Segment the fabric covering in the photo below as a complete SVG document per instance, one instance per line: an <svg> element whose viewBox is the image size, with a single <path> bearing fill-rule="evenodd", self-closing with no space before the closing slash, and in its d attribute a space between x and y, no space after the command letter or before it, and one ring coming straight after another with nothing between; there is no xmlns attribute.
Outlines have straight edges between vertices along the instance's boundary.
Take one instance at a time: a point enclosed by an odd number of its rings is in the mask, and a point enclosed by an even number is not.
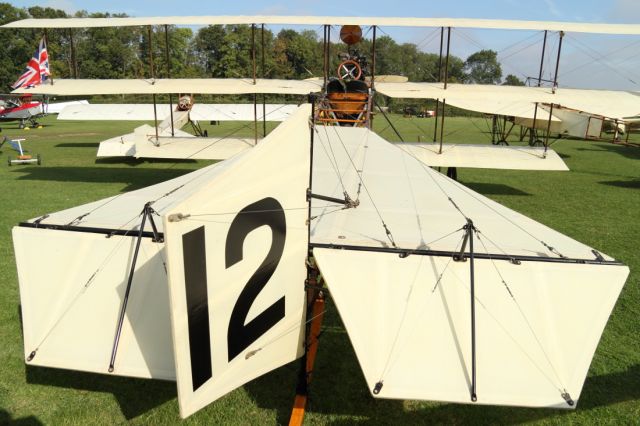
<svg viewBox="0 0 640 426"><path fill-rule="evenodd" d="M261 24L324 25L373 25L391 27L451 27L488 29L558 31L580 32L610 34L640 34L640 25L634 24L619 24L510 20L451 18L370 17L308 16L167 16L163 17L118 18L26 19L9 23L2 26L8 28L73 28L162 25L224 25L247 24Z"/></svg>
<svg viewBox="0 0 640 426"><path fill-rule="evenodd" d="M33 94L71 96L86 95L136 94L172 94L187 93L233 95L244 94L279 94L306 95L313 92L318 92L322 86L322 82L306 80L299 81L295 80L257 79L256 84L249 78L237 78L235 79L121 79L100 80L78 79L56 79L53 84L47 83L31 88L23 88L15 90L11 93L23 94L28 93Z"/></svg>
<svg viewBox="0 0 640 426"><path fill-rule="evenodd" d="M473 237L475 254L484 258L474 260L476 323L477 403L545 407L572 408L562 394L568 394L574 402L578 399L592 357L605 324L630 270L620 264L598 264L593 249L492 201L451 180L366 129L324 127L316 132L314 160L314 193L344 199L344 193L360 203L354 208L342 209L339 205L313 199L312 243L314 256L347 329L370 391L375 397L434 400L471 403L472 365L469 244L465 245L466 262L453 262L451 254L425 254L420 251L448 253L461 251L467 220L471 220L478 231ZM507 256L531 257L515 265ZM569 263L567 258L581 259L595 264ZM382 384L378 392L372 392L378 383ZM492 258L504 254L508 259Z"/></svg>

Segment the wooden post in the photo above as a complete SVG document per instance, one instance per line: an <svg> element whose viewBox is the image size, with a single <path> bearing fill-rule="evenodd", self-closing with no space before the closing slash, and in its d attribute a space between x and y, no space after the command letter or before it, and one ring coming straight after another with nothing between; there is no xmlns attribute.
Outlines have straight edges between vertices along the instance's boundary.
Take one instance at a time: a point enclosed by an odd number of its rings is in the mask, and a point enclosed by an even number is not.
<svg viewBox="0 0 640 426"><path fill-rule="evenodd" d="M307 293L307 323L305 345L305 353L301 360L301 364L296 393L289 423L289 426L301 426L303 422L308 396L308 386L311 381L316 356L319 342L318 337L320 333L325 307L325 300L322 286L319 282L319 273L317 269L308 266Z"/></svg>

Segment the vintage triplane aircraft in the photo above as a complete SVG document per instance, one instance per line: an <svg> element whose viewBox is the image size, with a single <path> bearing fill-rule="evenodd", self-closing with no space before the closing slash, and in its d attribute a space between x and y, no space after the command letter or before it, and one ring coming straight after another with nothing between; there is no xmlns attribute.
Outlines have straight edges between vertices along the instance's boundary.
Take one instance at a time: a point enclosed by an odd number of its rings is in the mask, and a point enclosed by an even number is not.
<svg viewBox="0 0 640 426"><path fill-rule="evenodd" d="M13 229L23 316L26 364L128 376L177 380L180 415L187 417L228 392L269 371L300 358L300 379L292 417L294 425L302 420L324 309L324 298L330 293L344 322L372 397L445 401L462 403L567 408L576 407L599 338L630 270L615 259L486 198L428 167L455 150L442 165L465 166L481 162L513 167L557 168L560 161L546 146L519 150L498 146L444 148L439 144L390 144L370 129L374 93L397 97L432 98L453 106L474 103L505 110L520 106L519 116L537 120L545 114L538 104L625 116L640 113L636 93L554 88L457 85L441 83L393 82L375 76L375 39L377 26L410 26L463 27L640 34L640 26L461 19L223 16L215 17L186 17L24 20L5 25L14 28L65 28L140 25L278 24L323 25L325 50L324 77L305 81L238 79L59 80L19 92L52 94L140 93L295 94L309 99L251 149L238 150L226 160L160 184L25 221ZM342 39L349 47L334 76L328 53L330 25L342 25ZM367 61L352 48L362 33L357 25L372 25L373 49ZM497 157L495 149L517 154Z"/></svg>

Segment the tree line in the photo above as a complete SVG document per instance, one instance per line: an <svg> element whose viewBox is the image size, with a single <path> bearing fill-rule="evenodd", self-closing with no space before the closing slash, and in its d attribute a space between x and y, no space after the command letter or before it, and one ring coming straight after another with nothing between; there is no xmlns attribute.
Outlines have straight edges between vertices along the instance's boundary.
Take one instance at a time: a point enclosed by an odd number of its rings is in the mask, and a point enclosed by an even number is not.
<svg viewBox="0 0 640 426"><path fill-rule="evenodd" d="M191 29L171 26L70 29L51 29L47 31L48 49L52 74L56 78L112 79L119 78L150 78L152 71L150 65L153 56L153 72L158 79L170 76L174 78L228 78L249 77L253 76L252 40L255 40L257 77L293 79L300 79L323 75L323 44L314 31L283 29L275 34L269 29L253 31L250 25L228 25L202 27L194 33ZM439 81L439 54L421 52L416 45L411 43L399 44L387 35L376 38L376 75L404 75L411 81ZM0 84L6 89L14 82L33 53L43 32L35 29L5 29L0 47ZM502 72L495 50L482 50L469 56L466 60L452 55L449 60L448 77L450 82L489 84L502 84ZM62 10L46 7L17 8L7 3L0 3L0 24L28 18L87 18L126 17L126 14L92 13L80 11L71 16ZM339 53L347 50L347 46L339 42L331 42L330 49L332 63L337 67ZM371 40L364 39L357 47L362 54L369 57L371 50ZM516 76L508 75L503 84L520 85L524 84ZM167 41L170 54L166 55Z"/></svg>

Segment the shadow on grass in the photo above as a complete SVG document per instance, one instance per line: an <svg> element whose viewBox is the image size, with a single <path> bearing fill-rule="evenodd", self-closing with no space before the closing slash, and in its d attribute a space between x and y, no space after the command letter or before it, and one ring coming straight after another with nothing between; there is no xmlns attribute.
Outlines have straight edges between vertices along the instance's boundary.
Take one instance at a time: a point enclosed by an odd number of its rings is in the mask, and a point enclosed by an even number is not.
<svg viewBox="0 0 640 426"><path fill-rule="evenodd" d="M10 172L20 174L17 180L55 181L62 182L105 183L123 183L129 185L122 192L130 191L172 179L184 175L192 170L174 169L146 169L124 168L80 167L35 167L31 166L18 168Z"/></svg>
<svg viewBox="0 0 640 426"><path fill-rule="evenodd" d="M110 393L115 397L124 416L128 419L134 418L176 397L176 387L175 382L155 380L129 378L103 375L58 369L40 367L26 366L26 383L68 388L85 391Z"/></svg>
<svg viewBox="0 0 640 426"><path fill-rule="evenodd" d="M328 422L335 425L365 424L518 424L547 419L558 421L573 414L573 410L509 407L426 402L407 402L399 400L374 399L371 395L348 337L334 308L330 306L326 313L306 412L311 417L315 413L334 418ZM296 387L299 362L294 362L253 381L243 386L259 407L276 411L278 424L287 424L291 413ZM640 365L635 365L625 371L587 378L577 410L586 411L626 401L640 399Z"/></svg>
<svg viewBox="0 0 640 426"><path fill-rule="evenodd" d="M10 413L3 409L0 409L0 425L28 426L36 426L43 425L43 423L39 421L36 417L32 416L17 419L13 419L10 414Z"/></svg>
<svg viewBox="0 0 640 426"><path fill-rule="evenodd" d="M505 184L489 183L465 182L464 181L464 185L475 191L480 193L484 195L503 195L526 196L530 196L531 194Z"/></svg>
<svg viewBox="0 0 640 426"><path fill-rule="evenodd" d="M99 144L98 142L92 143L83 143L80 142L76 143L60 143L55 145L55 147L62 148L96 148L100 145Z"/></svg>
<svg viewBox="0 0 640 426"><path fill-rule="evenodd" d="M197 162L197 160L191 159L150 158L146 159L131 157L107 157L105 158L98 158L95 160L95 164L128 164L134 166L144 163L159 164L192 164Z"/></svg>
<svg viewBox="0 0 640 426"><path fill-rule="evenodd" d="M640 189L640 179L635 179L637 180L627 180L609 181L605 181L599 182L600 184L605 185L618 187L623 188L625 188Z"/></svg>
<svg viewBox="0 0 640 426"><path fill-rule="evenodd" d="M578 151L605 152L607 151L619 154L627 158L634 159L640 159L640 147L635 146L631 145L626 145L610 143L598 143L596 144L592 144L588 147L582 148L577 148Z"/></svg>

